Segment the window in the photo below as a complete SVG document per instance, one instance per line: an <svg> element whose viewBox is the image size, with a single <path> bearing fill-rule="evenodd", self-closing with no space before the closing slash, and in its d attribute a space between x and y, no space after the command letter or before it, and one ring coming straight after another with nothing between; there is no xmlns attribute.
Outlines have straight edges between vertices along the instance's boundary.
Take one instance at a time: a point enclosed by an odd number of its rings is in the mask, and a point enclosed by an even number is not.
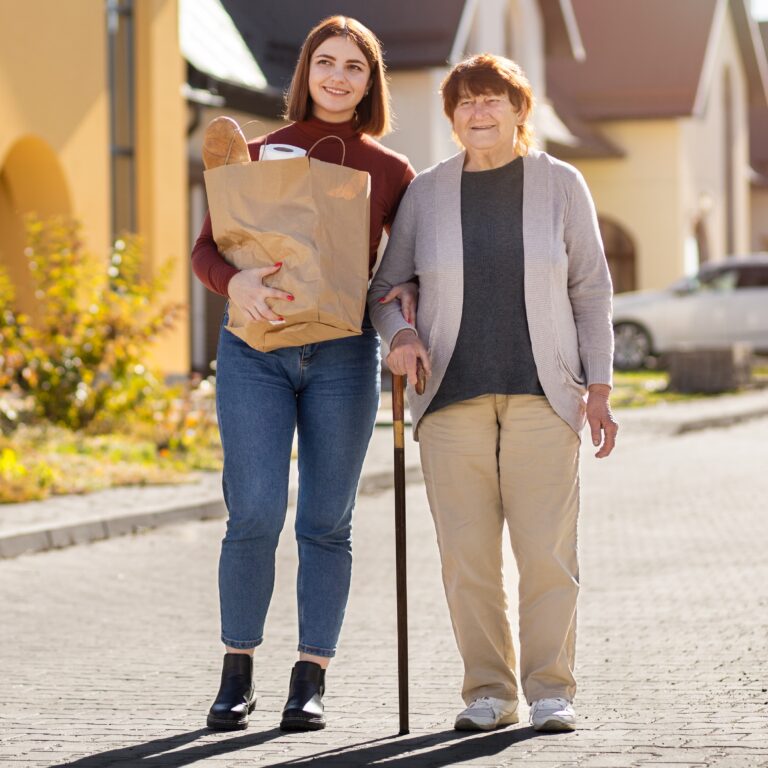
<svg viewBox="0 0 768 768"><path fill-rule="evenodd" d="M738 270L734 268L722 268L701 273L698 278L699 290L726 291L734 289L738 281Z"/></svg>

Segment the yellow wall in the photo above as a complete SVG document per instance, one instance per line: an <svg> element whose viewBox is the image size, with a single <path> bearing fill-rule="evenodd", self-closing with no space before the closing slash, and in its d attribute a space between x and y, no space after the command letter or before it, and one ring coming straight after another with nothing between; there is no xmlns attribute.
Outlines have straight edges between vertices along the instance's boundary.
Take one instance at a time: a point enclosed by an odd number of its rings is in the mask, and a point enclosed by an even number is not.
<svg viewBox="0 0 768 768"><path fill-rule="evenodd" d="M664 121L621 121L602 124L599 129L627 153L626 158L579 161L573 163L583 172L594 199L598 214L609 218L626 230L636 246L637 287L641 289L663 287L682 275L685 234L681 225L680 128L676 120Z"/></svg>
<svg viewBox="0 0 768 768"><path fill-rule="evenodd" d="M447 73L449 68L435 68L418 71L396 72L391 75L392 106L395 118L393 132L382 139L382 143L391 148L408 156L415 169L421 171L460 151L458 147L452 140L450 124L443 112L441 98L438 92L440 84Z"/></svg>
<svg viewBox="0 0 768 768"><path fill-rule="evenodd" d="M188 115L181 88L185 80L185 65L179 48L178 31L178 10L176 0L142 0L135 4L136 39L137 185L138 209L138 229L146 244L150 269L172 257L175 263L168 299L188 304L190 266L187 230L187 183L186 130ZM155 346L152 363L169 372L186 372L189 368L189 318L187 312L174 334L163 337Z"/></svg>
<svg viewBox="0 0 768 768"><path fill-rule="evenodd" d="M0 262L17 281L22 306L28 310L32 301L23 253L23 215L34 212L40 215L73 214L83 220L87 246L95 251L103 251L109 240L108 112L106 84L106 34L102 3L62 3L57 0L34 0L25 3L0 3L0 196Z"/></svg>
<svg viewBox="0 0 768 768"><path fill-rule="evenodd" d="M25 282L27 272L23 252L22 215L32 211L44 216L58 213L75 216L82 222L87 249L106 258L111 240L111 181L107 33L104 1L27 0L0 3L0 243L0 261L20 285L20 301L26 310L33 301ZM180 90L186 76L178 42L177 0L141 0L135 4L136 80L136 154L138 229L148 248L148 269L172 256L177 264L168 298L186 303L188 299L189 265L186 213L187 183L185 138L188 112ZM188 327L186 317L172 336L159 344L153 358L167 372L187 372L189 360Z"/></svg>

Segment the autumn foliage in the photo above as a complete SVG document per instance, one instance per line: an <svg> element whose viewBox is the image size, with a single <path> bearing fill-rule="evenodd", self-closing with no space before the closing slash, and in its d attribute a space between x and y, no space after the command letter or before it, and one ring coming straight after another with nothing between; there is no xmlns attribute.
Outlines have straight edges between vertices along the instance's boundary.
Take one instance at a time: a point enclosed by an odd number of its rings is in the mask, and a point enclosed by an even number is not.
<svg viewBox="0 0 768 768"><path fill-rule="evenodd" d="M117 418L133 409L155 393L159 383L146 368L147 349L159 335L173 327L183 306L161 300L168 282L171 266L169 262L153 276L146 275L140 239L129 235L117 241L107 259L96 256L84 249L78 222L59 218L48 220L28 219L26 256L37 306L31 318L16 311L13 287L5 275L0 273L0 387L14 389L32 398L37 415L54 424L74 429L112 425Z"/></svg>

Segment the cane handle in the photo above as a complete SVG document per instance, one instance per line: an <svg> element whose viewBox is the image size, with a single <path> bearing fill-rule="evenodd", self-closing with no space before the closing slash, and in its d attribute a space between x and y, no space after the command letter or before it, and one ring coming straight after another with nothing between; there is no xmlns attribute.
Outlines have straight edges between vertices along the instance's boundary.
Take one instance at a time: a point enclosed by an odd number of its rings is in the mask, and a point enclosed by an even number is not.
<svg viewBox="0 0 768 768"><path fill-rule="evenodd" d="M425 390L427 378L423 363L419 357L417 360L417 381L415 387L415 391L417 395L423 395Z"/></svg>

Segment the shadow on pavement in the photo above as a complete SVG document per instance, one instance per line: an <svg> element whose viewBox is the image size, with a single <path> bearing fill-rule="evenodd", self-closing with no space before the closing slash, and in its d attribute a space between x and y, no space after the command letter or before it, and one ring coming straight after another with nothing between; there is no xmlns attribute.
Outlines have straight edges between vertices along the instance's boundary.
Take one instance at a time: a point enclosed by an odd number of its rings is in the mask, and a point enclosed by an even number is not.
<svg viewBox="0 0 768 768"><path fill-rule="evenodd" d="M341 768L345 766L364 768L385 761L387 768L398 768L406 766L428 766L432 768L455 765L469 760L497 755L513 745L541 735L529 727L496 730L492 732L458 732L453 729L409 738L391 737L374 746L352 745L296 759L291 759L265 764L269 766L287 766L291 768L311 765L315 768Z"/></svg>
<svg viewBox="0 0 768 768"><path fill-rule="evenodd" d="M299 758L260 763L265 766L279 766L325 768L349 766L364 768L386 760L387 768L423 765L438 768L477 758L490 757L498 754L509 747L538 735L531 727L484 732L461 733L452 730L406 738L392 736L319 752ZM71 762L59 763L51 768L103 768L119 764L160 768L177 768L261 745L280 737L288 741L290 736L276 728L261 732L250 732L216 741L192 746L191 743L204 736L210 736L212 732L205 728L194 731L79 758ZM306 750L306 741L301 745Z"/></svg>
<svg viewBox="0 0 768 768"><path fill-rule="evenodd" d="M194 731L131 746L116 749L80 758L70 762L60 763L51 767L104 768L122 763L126 765L171 768L177 768L210 758L227 754L263 744L284 735L277 727L264 732L246 732L234 737L212 743L207 743L191 746L185 746L204 736L210 736L213 732L205 727Z"/></svg>

